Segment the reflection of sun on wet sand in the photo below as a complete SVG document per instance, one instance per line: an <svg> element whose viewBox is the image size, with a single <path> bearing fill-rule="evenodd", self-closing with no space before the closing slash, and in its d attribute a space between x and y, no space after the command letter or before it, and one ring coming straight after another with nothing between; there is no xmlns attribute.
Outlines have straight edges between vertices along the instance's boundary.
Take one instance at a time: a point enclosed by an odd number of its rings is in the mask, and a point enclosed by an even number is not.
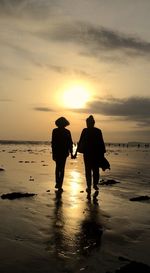
<svg viewBox="0 0 150 273"><path fill-rule="evenodd" d="M107 149L107 157L111 164L111 171L101 172L101 180L99 184L99 191L92 190L91 195L87 198L86 186L82 156L80 153L75 161L68 158L65 173L63 192L55 191L54 170L54 163L49 152L49 146L45 145L0 145L0 195L8 198L0 199L0 213L1 217L0 232L0 238L1 242L0 249L1 255L0 272L4 273L17 272L49 273L53 268L53 272L88 272L109 273L133 272L148 273L150 264L149 259L149 245L150 241L149 230L149 198L150 194L149 185L150 174L149 169L150 152L149 147L125 147L110 145ZM9 193L13 195L5 195Z"/></svg>

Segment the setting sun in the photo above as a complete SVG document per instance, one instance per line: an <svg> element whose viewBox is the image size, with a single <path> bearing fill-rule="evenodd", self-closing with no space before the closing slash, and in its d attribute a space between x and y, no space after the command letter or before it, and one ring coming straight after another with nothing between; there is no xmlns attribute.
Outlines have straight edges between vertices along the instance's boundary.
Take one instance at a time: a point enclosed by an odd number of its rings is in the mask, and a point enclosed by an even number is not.
<svg viewBox="0 0 150 273"><path fill-rule="evenodd" d="M86 104L90 98L91 97L90 92L87 88L81 85L74 85L69 87L64 91L63 96L63 103L65 107L70 108L81 108L85 107Z"/></svg>

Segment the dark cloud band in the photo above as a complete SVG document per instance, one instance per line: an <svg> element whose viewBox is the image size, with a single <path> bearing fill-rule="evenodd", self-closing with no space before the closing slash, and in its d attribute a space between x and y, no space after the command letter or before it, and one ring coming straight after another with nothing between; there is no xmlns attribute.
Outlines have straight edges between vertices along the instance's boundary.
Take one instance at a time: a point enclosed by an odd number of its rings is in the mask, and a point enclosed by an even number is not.
<svg viewBox="0 0 150 273"><path fill-rule="evenodd" d="M150 42L145 41L135 36L127 35L123 34L111 29L107 29L101 26L95 26L89 23L81 22L70 22L66 23L63 23L54 28L53 31L46 30L41 32L40 35L45 39L58 41L75 43L79 45L84 47L86 50L85 54L102 57L105 52L112 57L111 52L121 57L120 54L124 53L127 57L150 55Z"/></svg>
<svg viewBox="0 0 150 273"><path fill-rule="evenodd" d="M105 100L100 98L91 102L88 103L86 109L79 109L79 112L83 112L99 114L107 116L114 118L118 118L122 120L134 121L136 122L138 126L150 126L150 99L148 96L147 98L143 97L132 97L124 99L110 98L105 99Z"/></svg>
<svg viewBox="0 0 150 273"><path fill-rule="evenodd" d="M32 109L36 111L47 112L52 112L54 111L50 108L46 107L35 107Z"/></svg>
<svg viewBox="0 0 150 273"><path fill-rule="evenodd" d="M56 0L46 1L48 0L1 0L0 3L0 14L2 15L15 16L19 17L24 16L31 16L31 18L43 18L43 19L48 17L54 9L56 5Z"/></svg>

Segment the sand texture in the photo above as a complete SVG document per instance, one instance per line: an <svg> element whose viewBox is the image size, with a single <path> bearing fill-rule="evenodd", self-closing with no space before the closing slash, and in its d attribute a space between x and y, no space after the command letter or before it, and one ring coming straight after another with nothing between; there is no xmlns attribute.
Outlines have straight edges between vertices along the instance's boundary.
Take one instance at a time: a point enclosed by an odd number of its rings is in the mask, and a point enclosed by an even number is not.
<svg viewBox="0 0 150 273"><path fill-rule="evenodd" d="M101 171L101 179L99 185L99 193L92 190L91 199L87 199L82 153L75 159L68 158L66 168L62 194L55 191L55 178L54 174L55 164L52 160L51 149L49 145L43 144L35 145L26 143L22 144L0 144L0 151L0 243L0 273L51 273L77 273L81 272L92 273L123 273L127 272L144 273L150 272L150 186L150 148L143 146L128 147L124 145L108 145L106 156L111 166L111 170Z"/></svg>

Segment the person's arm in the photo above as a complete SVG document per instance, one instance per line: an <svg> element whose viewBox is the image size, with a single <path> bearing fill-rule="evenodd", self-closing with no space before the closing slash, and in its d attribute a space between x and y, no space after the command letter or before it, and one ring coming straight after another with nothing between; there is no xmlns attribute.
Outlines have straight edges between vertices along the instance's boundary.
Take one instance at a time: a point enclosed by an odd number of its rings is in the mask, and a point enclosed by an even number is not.
<svg viewBox="0 0 150 273"><path fill-rule="evenodd" d="M73 158L73 144L72 137L70 131L69 132L69 153L71 154L71 158Z"/></svg>
<svg viewBox="0 0 150 273"><path fill-rule="evenodd" d="M84 131L84 128L80 136L79 143L78 141L77 146L74 156L74 158L76 158L78 151L80 154L81 150L83 153L82 149L83 145L84 133L85 129Z"/></svg>

